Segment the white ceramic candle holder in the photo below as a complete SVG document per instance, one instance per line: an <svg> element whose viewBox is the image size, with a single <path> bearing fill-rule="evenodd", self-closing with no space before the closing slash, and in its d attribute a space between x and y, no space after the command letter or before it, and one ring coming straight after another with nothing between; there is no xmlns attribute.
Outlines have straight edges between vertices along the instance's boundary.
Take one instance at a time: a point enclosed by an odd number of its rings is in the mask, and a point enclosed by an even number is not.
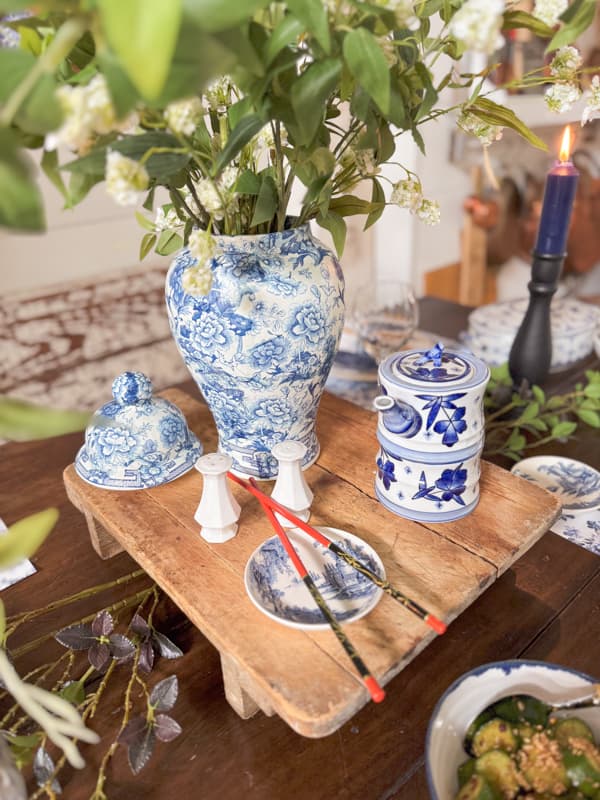
<svg viewBox="0 0 600 800"><path fill-rule="evenodd" d="M232 465L232 459L227 455L219 453L212 453L203 456L197 460L195 467L203 476L203 489L201 499L193 519L201 525L200 535L207 541L214 543L223 543L236 536L241 508L239 504L232 495L226 474Z"/></svg>
<svg viewBox="0 0 600 800"><path fill-rule="evenodd" d="M288 440L277 444L272 448L271 452L278 462L278 476L271 497L294 513L297 517L306 522L310 516L310 506L313 498L313 494L304 477L302 470L302 461L306 453L306 446L299 441ZM277 514L277 518L284 527L294 527L294 523L281 515Z"/></svg>

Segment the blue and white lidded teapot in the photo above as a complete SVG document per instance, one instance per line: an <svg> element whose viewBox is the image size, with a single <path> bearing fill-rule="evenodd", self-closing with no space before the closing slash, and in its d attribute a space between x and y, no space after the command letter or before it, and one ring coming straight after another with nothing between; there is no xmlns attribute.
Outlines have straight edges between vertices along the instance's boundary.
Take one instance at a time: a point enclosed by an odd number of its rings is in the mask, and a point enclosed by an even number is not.
<svg viewBox="0 0 600 800"><path fill-rule="evenodd" d="M411 350L394 354L383 361L379 368L379 382L382 392L373 403L379 414L377 433L380 448L377 458L376 493L382 504L395 513L413 520L437 522L450 521L464 516L474 509L479 499L480 456L483 447L484 423L483 399L490 374L487 365L481 360L467 353L445 350L441 343L426 351Z"/></svg>

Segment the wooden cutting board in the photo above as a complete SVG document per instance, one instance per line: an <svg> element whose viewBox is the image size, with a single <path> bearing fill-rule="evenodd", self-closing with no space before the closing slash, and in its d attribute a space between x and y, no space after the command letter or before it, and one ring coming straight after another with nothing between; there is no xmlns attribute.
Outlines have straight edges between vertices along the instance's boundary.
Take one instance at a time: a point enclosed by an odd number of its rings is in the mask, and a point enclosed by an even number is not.
<svg viewBox="0 0 600 800"><path fill-rule="evenodd" d="M260 710L269 715L276 713L301 735L318 738L334 732L369 700L367 692L332 632L293 630L267 618L251 602L244 589L243 572L251 552L274 533L256 501L239 487L232 488L242 508L238 535L224 544L211 544L202 539L193 516L202 493L202 477L195 469L171 483L149 490L122 492L98 489L82 481L71 464L63 473L68 497L85 514L93 546L104 559L126 550L165 591L221 653L225 693L232 707L245 719ZM378 552L391 583L449 624L547 531L560 513L560 504L552 494L492 464L483 462L480 503L471 515L451 523L423 524L403 519L384 509L374 496L375 459L377 452L376 415L326 393L319 410L318 431L322 454L305 475L315 495L310 524L342 528L363 538ZM369 615L345 626L353 644L383 686L402 670L437 634L385 594ZM173 388L162 394L179 406L208 453L217 449L217 435L206 405Z"/></svg>

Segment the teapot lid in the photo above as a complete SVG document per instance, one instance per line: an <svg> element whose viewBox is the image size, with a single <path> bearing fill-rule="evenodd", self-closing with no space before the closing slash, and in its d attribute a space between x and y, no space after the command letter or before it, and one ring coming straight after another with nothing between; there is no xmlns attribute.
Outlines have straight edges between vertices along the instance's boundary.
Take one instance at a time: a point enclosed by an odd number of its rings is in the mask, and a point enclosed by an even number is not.
<svg viewBox="0 0 600 800"><path fill-rule="evenodd" d="M484 361L464 351L456 352L447 349L439 342L428 350L411 350L393 354L383 361L379 367L380 377L393 384L412 387L430 386L434 384L464 389L475 387L486 381L489 376L489 368Z"/></svg>

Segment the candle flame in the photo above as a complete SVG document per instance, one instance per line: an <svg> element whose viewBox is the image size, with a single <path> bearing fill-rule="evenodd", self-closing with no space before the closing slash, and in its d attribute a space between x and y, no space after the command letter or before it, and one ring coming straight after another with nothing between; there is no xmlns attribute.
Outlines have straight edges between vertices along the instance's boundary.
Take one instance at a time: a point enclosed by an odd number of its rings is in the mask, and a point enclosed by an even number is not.
<svg viewBox="0 0 600 800"><path fill-rule="evenodd" d="M564 163L569 162L570 158L571 144L571 132L570 127L568 124L565 128L562 139L559 154L559 158L560 162Z"/></svg>

